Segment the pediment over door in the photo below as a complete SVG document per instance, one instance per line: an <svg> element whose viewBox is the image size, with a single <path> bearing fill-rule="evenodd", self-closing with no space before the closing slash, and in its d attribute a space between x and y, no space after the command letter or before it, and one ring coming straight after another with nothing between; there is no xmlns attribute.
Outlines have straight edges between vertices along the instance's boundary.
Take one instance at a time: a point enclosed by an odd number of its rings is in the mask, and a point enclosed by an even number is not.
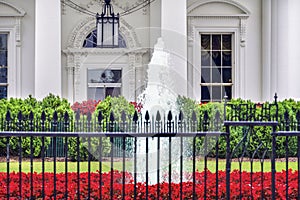
<svg viewBox="0 0 300 200"><path fill-rule="evenodd" d="M187 14L188 12L188 16L247 16L251 13L248 9L236 2L227 0L209 0L207 1L198 1L188 7Z"/></svg>
<svg viewBox="0 0 300 200"><path fill-rule="evenodd" d="M9 3L4 1L0 1L0 17L21 17L25 15L26 14L24 10L22 8L18 8L15 6Z"/></svg>

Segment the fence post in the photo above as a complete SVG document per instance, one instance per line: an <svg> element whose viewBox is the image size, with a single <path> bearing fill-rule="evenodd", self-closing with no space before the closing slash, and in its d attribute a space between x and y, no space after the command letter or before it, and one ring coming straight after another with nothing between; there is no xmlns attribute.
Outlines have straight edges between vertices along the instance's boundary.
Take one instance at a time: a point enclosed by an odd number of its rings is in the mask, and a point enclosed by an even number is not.
<svg viewBox="0 0 300 200"><path fill-rule="evenodd" d="M230 175L231 167L231 163L230 158L231 160L230 143L230 128L227 124L226 129L226 199L229 200L230 200Z"/></svg>

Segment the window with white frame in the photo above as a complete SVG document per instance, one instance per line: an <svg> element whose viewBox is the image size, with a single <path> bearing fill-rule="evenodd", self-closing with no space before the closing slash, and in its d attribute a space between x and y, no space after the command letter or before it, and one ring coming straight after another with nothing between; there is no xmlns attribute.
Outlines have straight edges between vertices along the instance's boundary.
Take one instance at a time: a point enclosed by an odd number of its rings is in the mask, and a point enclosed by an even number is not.
<svg viewBox="0 0 300 200"><path fill-rule="evenodd" d="M7 98L8 80L8 34L6 33L0 33L0 99L5 98Z"/></svg>
<svg viewBox="0 0 300 200"><path fill-rule="evenodd" d="M232 98L232 83L233 53L233 38L232 40L233 34L229 33L212 33L214 34L202 33L200 39L201 37L201 102L222 101L225 95L230 99Z"/></svg>
<svg viewBox="0 0 300 200"><path fill-rule="evenodd" d="M88 85L87 94L88 99L100 100L104 100L106 96L112 96L112 97L121 95L122 77L122 70L120 69L88 69L87 74Z"/></svg>

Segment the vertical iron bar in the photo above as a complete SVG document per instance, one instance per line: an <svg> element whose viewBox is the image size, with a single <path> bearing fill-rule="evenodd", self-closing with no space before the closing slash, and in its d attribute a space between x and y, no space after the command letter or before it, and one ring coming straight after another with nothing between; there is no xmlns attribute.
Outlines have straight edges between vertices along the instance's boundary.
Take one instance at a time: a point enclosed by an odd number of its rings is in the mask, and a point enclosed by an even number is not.
<svg viewBox="0 0 300 200"><path fill-rule="evenodd" d="M206 135L204 142L204 200L206 200L207 196L207 141L208 137Z"/></svg>
<svg viewBox="0 0 300 200"><path fill-rule="evenodd" d="M42 147L41 151L42 161L42 199L44 200L45 198L45 138L46 137L42 136ZM45 122L46 118L45 116L45 112L42 112L41 119L41 130L42 132L45 131Z"/></svg>
<svg viewBox="0 0 300 200"><path fill-rule="evenodd" d="M196 137L193 137L193 161L192 166L193 182L193 193L192 197L193 195L193 200L196 200L196 161L195 163L196 151L195 147L196 145Z"/></svg>
<svg viewBox="0 0 300 200"><path fill-rule="evenodd" d="M149 144L148 137L146 137L146 200L148 199L148 191L149 179L148 174L149 176L148 172L149 168L149 159L148 161L149 157L148 159L149 154L148 156L149 150Z"/></svg>
<svg viewBox="0 0 300 200"><path fill-rule="evenodd" d="M102 184L103 186L102 181L102 137L100 137L99 140L100 140L99 143L99 189L100 187L99 192L99 199L102 199Z"/></svg>
<svg viewBox="0 0 300 200"><path fill-rule="evenodd" d="M261 199L265 199L264 196L264 171L263 162L261 162ZM251 186L251 191L252 189L252 184Z"/></svg>
<svg viewBox="0 0 300 200"><path fill-rule="evenodd" d="M160 137L157 137L157 199L160 199Z"/></svg>
<svg viewBox="0 0 300 200"><path fill-rule="evenodd" d="M286 173L285 171L286 175L286 199L288 199L288 193L289 183L288 176L289 178L288 173L288 168L289 170L288 165L288 156L289 152L288 143L288 136L286 136L285 145L285 151L286 167Z"/></svg>
<svg viewBox="0 0 300 200"><path fill-rule="evenodd" d="M275 180L276 176L276 168L275 164L276 152L276 135L274 134L276 130L276 127L273 127L272 140L272 150L271 165L272 179L271 183L272 181L272 200L275 200L276 195L275 191L276 193L276 184L275 186L276 182Z"/></svg>
<svg viewBox="0 0 300 200"><path fill-rule="evenodd" d="M53 178L54 182L54 193L53 195L55 200L56 200L56 194L57 196L56 192L57 194L56 188L57 190L56 184L57 180L56 173L56 155L57 157L56 152L56 148L57 148L56 146L57 138L55 135L53 138L54 145L53 143L53 152L54 160L53 164L54 172L54 180Z"/></svg>
<svg viewBox="0 0 300 200"><path fill-rule="evenodd" d="M215 164L216 172L216 200L218 200L219 196L218 198L219 189L218 191L219 185L219 178L218 174L219 170L219 159L218 161L219 153L219 143L218 136L216 136L216 166Z"/></svg>
<svg viewBox="0 0 300 200"><path fill-rule="evenodd" d="M226 126L226 134L227 132L226 137L226 199L229 200L230 200L230 174L231 166L230 159L231 155L230 150L230 130L229 126Z"/></svg>
<svg viewBox="0 0 300 200"><path fill-rule="evenodd" d="M183 196L182 194L183 192L183 137L180 137L180 200L182 200ZM181 131L182 133L182 130Z"/></svg>
<svg viewBox="0 0 300 200"><path fill-rule="evenodd" d="M7 179L6 183L7 191L7 197L9 200L10 196L10 139L8 135L6 138L6 150L7 156L6 160L7 164Z"/></svg>
<svg viewBox="0 0 300 200"><path fill-rule="evenodd" d="M45 199L45 138L43 135L42 140L42 150L41 155L42 153L41 157L42 155L42 196L43 200Z"/></svg>
<svg viewBox="0 0 300 200"><path fill-rule="evenodd" d="M64 148L65 152L65 199L68 199L68 137L65 137L65 144Z"/></svg>
<svg viewBox="0 0 300 200"><path fill-rule="evenodd" d="M172 139L173 138L169 137L169 200L173 199L172 198Z"/></svg>
<svg viewBox="0 0 300 200"><path fill-rule="evenodd" d="M122 185L123 183L122 188L122 199L125 199L125 155L126 147L125 143L126 141L126 137L121 138L123 139L123 169L122 176L123 174Z"/></svg>
<svg viewBox="0 0 300 200"><path fill-rule="evenodd" d="M91 149L91 137L88 137L88 199L90 199L91 187L91 151L90 153Z"/></svg>
<svg viewBox="0 0 300 200"><path fill-rule="evenodd" d="M78 200L80 200L80 138L78 135L76 139L77 147L77 194Z"/></svg>
<svg viewBox="0 0 300 200"><path fill-rule="evenodd" d="M113 168L113 164L114 158L113 160L114 156L114 137L111 137L111 171L110 169L111 175L110 188L110 192L111 200L113 200L113 176L114 178L113 174L114 172Z"/></svg>
<svg viewBox="0 0 300 200"><path fill-rule="evenodd" d="M30 136L30 197L33 198L33 138L34 137Z"/></svg>
<svg viewBox="0 0 300 200"><path fill-rule="evenodd" d="M253 188L252 190L253 186L253 160L251 160L250 163L250 194L252 200L253 198Z"/></svg>
<svg viewBox="0 0 300 200"><path fill-rule="evenodd" d="M137 196L137 186L136 188L137 182L137 137L135 137L134 140L134 200L136 200Z"/></svg>
<svg viewBox="0 0 300 200"><path fill-rule="evenodd" d="M21 175L22 171L22 138L23 137L19 136L19 196L21 200L22 196L22 173Z"/></svg>

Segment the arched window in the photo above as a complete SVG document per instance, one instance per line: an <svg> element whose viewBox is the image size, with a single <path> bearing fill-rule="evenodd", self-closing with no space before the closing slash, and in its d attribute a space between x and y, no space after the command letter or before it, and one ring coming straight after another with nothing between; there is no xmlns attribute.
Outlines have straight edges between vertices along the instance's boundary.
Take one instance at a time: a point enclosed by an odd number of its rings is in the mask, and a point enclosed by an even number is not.
<svg viewBox="0 0 300 200"><path fill-rule="evenodd" d="M83 46L85 48L96 48L97 46L97 29L94 30L89 34L88 35L84 41ZM118 48L126 48L126 42L120 33L118 39L118 44L119 44Z"/></svg>

